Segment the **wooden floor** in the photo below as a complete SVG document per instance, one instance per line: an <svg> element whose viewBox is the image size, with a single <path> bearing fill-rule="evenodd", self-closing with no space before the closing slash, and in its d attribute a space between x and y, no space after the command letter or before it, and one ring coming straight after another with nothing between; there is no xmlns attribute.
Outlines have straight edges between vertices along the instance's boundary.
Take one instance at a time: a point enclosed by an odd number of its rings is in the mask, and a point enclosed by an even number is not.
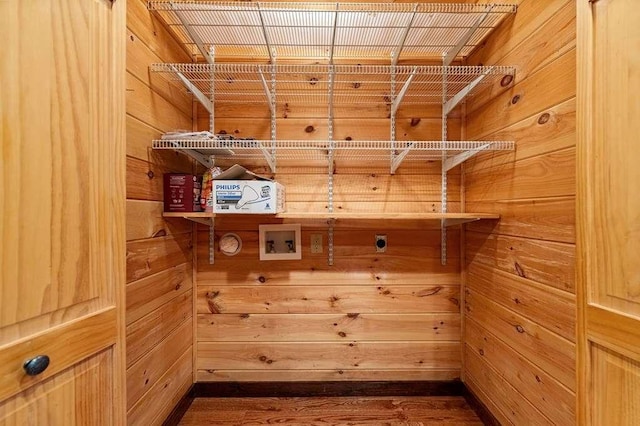
<svg viewBox="0 0 640 426"><path fill-rule="evenodd" d="M447 425L483 425L463 397L322 397L304 398L196 398L179 425L265 425L269 424L288 425Z"/></svg>

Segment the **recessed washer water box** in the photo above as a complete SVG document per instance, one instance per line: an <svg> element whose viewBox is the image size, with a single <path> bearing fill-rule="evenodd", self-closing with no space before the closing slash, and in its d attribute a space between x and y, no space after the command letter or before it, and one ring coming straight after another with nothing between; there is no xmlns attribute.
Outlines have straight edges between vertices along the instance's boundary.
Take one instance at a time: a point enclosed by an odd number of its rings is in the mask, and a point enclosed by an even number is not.
<svg viewBox="0 0 640 426"><path fill-rule="evenodd" d="M234 165L213 179L214 212L218 214L273 214L285 212L285 190L282 185L268 178L253 173L239 165Z"/></svg>

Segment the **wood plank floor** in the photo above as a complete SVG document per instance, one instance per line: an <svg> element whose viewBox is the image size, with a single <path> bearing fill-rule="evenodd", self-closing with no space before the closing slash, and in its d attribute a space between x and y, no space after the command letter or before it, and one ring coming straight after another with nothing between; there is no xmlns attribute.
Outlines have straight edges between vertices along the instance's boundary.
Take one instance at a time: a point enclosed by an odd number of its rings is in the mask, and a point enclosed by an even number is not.
<svg viewBox="0 0 640 426"><path fill-rule="evenodd" d="M463 397L297 397L295 398L196 398L180 422L181 425L265 425L269 424L288 425L449 425L479 425L483 424Z"/></svg>

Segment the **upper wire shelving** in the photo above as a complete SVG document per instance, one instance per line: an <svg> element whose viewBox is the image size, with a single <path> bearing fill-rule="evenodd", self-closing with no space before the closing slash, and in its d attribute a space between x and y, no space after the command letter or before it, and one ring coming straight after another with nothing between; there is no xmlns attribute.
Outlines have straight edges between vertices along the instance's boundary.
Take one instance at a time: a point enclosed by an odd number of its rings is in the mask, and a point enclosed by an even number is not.
<svg viewBox="0 0 640 426"><path fill-rule="evenodd" d="M516 6L511 4L449 4L427 3L356 3L266 2L227 2L176 0L149 1L149 9L156 11L183 44L195 55L200 55L203 60L209 61L209 46L215 46L217 58L260 58L269 60L287 58L322 59L330 61L351 60L358 58L389 61L395 64L400 60L409 60L430 58L440 60L449 55L447 66L453 59L466 57L504 18L516 11Z"/></svg>

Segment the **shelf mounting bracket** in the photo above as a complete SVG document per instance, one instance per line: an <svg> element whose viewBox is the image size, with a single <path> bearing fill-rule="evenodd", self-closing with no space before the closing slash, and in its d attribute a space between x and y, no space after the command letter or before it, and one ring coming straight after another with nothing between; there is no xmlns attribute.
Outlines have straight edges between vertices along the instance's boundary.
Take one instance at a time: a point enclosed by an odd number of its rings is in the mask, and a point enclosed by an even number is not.
<svg viewBox="0 0 640 426"><path fill-rule="evenodd" d="M479 26L483 23L495 5L491 4L486 6L484 11L474 24L463 36L454 47L449 50L445 56L443 61L445 66L449 66L457 56L471 38Z"/></svg>
<svg viewBox="0 0 640 426"><path fill-rule="evenodd" d="M272 115L275 115L275 108L273 104L273 96L269 88L263 72L262 67L258 68L262 86L263 84L263 89L267 98L270 111Z"/></svg>
<svg viewBox="0 0 640 426"><path fill-rule="evenodd" d="M417 72L417 67L414 67L411 73L405 82L403 86L394 100L391 107L391 114L395 116L400 104L402 101Z"/></svg>
<svg viewBox="0 0 640 426"><path fill-rule="evenodd" d="M181 218L200 224L207 226L209 229L209 264L214 264L214 243L215 235L214 233L215 217L206 218L204 217L201 218L197 217L191 217L186 214Z"/></svg>
<svg viewBox="0 0 640 426"><path fill-rule="evenodd" d="M264 18L262 13L262 9L260 7L260 2L256 3L261 25L262 30L265 41L265 44L269 55L270 63L273 63L273 53L271 49L271 45L267 30L265 25Z"/></svg>
<svg viewBox="0 0 640 426"><path fill-rule="evenodd" d="M396 171L399 167L404 159L410 151L413 146L413 143L410 143L409 146L396 155L395 152L392 159L391 168L391 174L395 174Z"/></svg>
<svg viewBox="0 0 640 426"><path fill-rule="evenodd" d="M189 23L185 18L181 11L176 9L176 5L172 2L171 4L174 12L186 31L189 36L193 41L201 54L207 62L207 63L212 64L214 63L213 58L209 54L205 48L201 38L193 29Z"/></svg>
<svg viewBox="0 0 640 426"><path fill-rule="evenodd" d="M165 141L172 145L181 152L187 155L201 164L206 168L210 168L214 167L214 161L213 156L203 154L198 151L191 149L183 149L182 145L178 141Z"/></svg>
<svg viewBox="0 0 640 426"><path fill-rule="evenodd" d="M172 64L171 66L172 70L186 87L196 98L210 114L213 112L213 104L199 89L180 72Z"/></svg>
<svg viewBox="0 0 640 426"><path fill-rule="evenodd" d="M336 7L335 11L334 18L332 33L330 51L329 64L333 65L334 50L335 46L336 33L338 16L339 8L339 3L336 3Z"/></svg>
<svg viewBox="0 0 640 426"><path fill-rule="evenodd" d="M277 172L276 171L276 167L275 158L269 150L264 146L260 143L258 146L260 149L272 172L273 173Z"/></svg>
<svg viewBox="0 0 640 426"><path fill-rule="evenodd" d="M392 52L392 66L396 66L398 62L409 32L412 26L418 9L419 3L415 3L411 17L408 22L404 29L401 37L400 42L396 50L397 51Z"/></svg>
<svg viewBox="0 0 640 426"><path fill-rule="evenodd" d="M443 164L443 168L445 173L453 168L483 151L491 147L491 143L486 144L482 145L477 148L466 151L446 159Z"/></svg>
<svg viewBox="0 0 640 426"><path fill-rule="evenodd" d="M472 81L464 88L457 93L443 105L443 112L446 116L478 85L492 72L493 68L489 67L491 68L486 69L482 74Z"/></svg>

